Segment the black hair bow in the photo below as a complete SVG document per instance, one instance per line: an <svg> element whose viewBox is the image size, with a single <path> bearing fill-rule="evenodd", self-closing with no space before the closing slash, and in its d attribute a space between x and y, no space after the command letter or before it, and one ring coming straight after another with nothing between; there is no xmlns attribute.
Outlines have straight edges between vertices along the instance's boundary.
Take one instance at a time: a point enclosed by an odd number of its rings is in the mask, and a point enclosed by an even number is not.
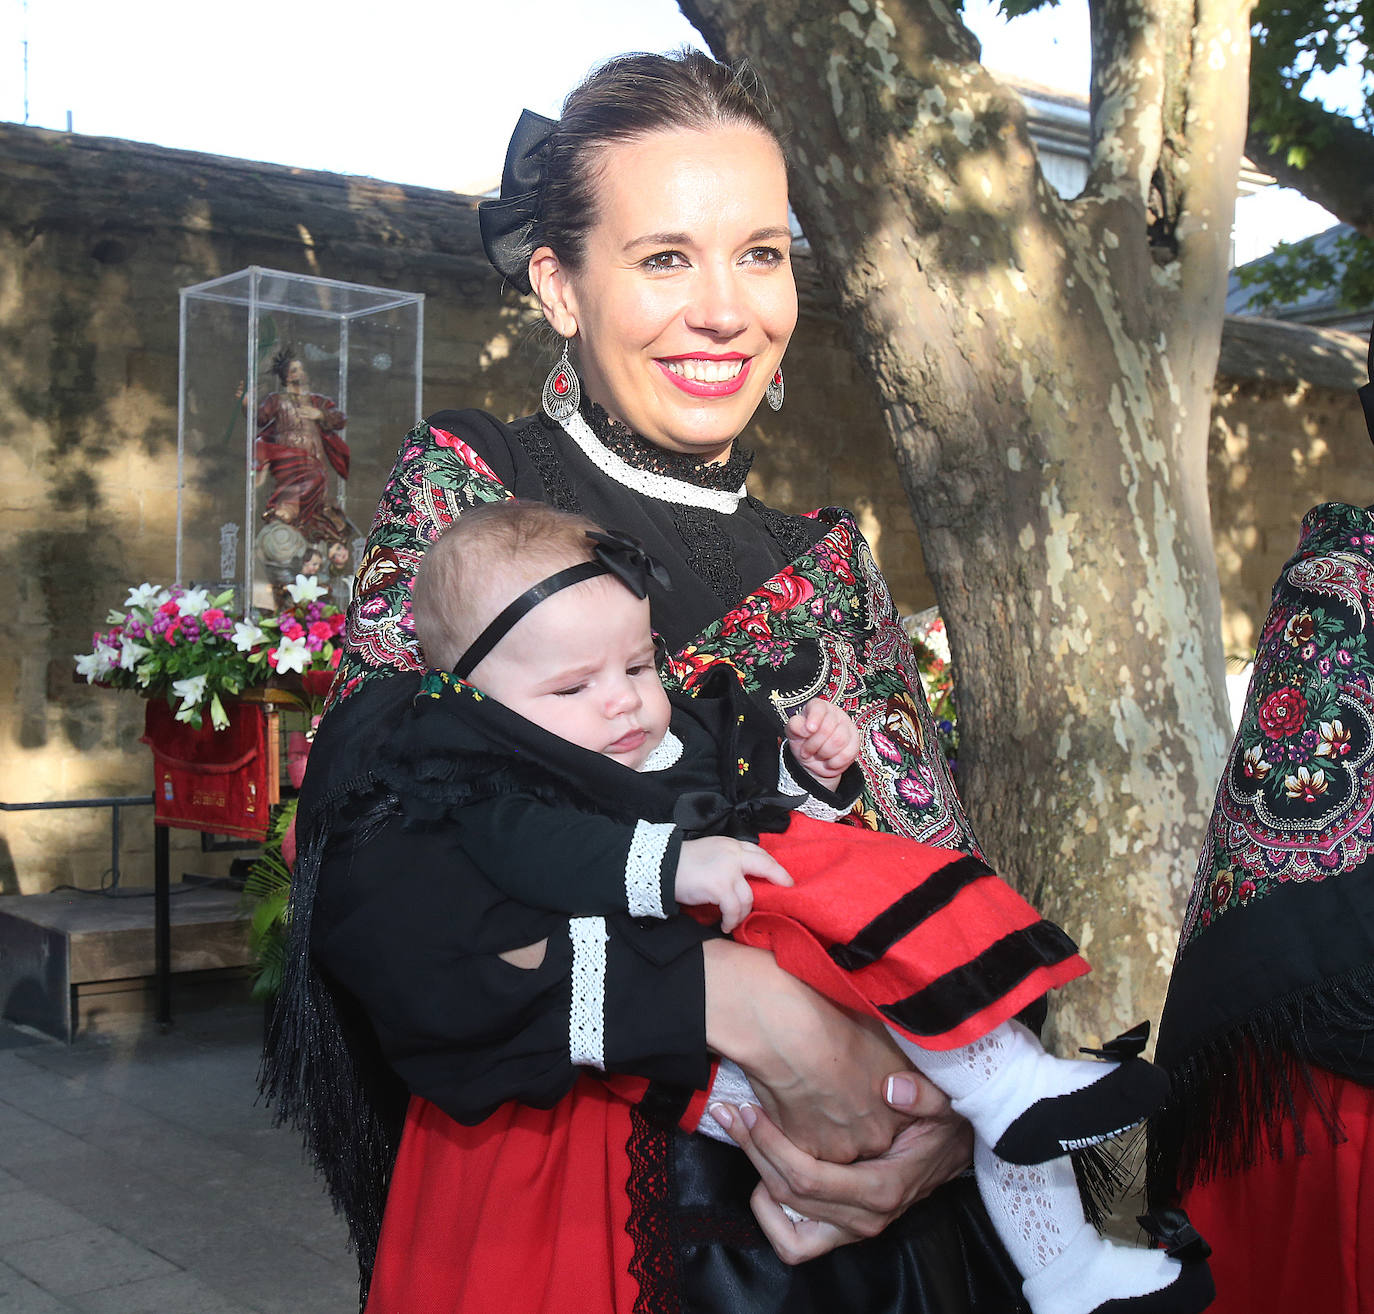
<svg viewBox="0 0 1374 1314"><path fill-rule="evenodd" d="M524 294L532 291L527 269L530 255L530 231L538 215L538 203L545 172L545 147L559 122L523 109L509 143L502 175L500 197L482 201L478 207L479 224L484 248L491 264Z"/></svg>
<svg viewBox="0 0 1374 1314"><path fill-rule="evenodd" d="M635 596L642 599L647 596L648 583L651 579L662 588L672 590L671 579L666 567L649 554L641 543L631 535L615 530L603 532L588 531L587 537L594 543L593 554L597 562L618 578Z"/></svg>

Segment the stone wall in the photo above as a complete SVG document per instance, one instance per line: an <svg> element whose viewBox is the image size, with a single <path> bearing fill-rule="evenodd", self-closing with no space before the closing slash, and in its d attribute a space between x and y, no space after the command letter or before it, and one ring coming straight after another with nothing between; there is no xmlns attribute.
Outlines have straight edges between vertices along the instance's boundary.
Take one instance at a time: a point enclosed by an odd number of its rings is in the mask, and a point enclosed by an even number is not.
<svg viewBox="0 0 1374 1314"><path fill-rule="evenodd" d="M473 200L435 191L0 124L0 546L5 567L0 592L0 677L11 692L0 709L0 799L11 802L148 792L151 774L147 750L138 744L144 705L130 694L90 688L73 680L72 654L90 649L90 631L132 582L171 580L175 554L178 289L254 265L421 292L426 300L424 408L474 404L506 417L531 410L550 357L527 306L501 286L481 255ZM1338 335L1270 328L1268 342L1302 334L1289 358L1250 349L1224 355L1213 440L1218 538L1226 599L1228 649L1250 642L1268 588L1308 504L1322 498L1374 501L1374 471L1351 390L1359 381L1359 344ZM760 452L753 485L763 498L796 510L834 502L855 509L905 611L933 602L915 531L871 387L855 367L825 291L803 257L797 264L804 313L788 357L788 406L765 414L743 439ZM5 814L0 834L0 894L98 883L109 856L107 813ZM126 825L125 880L149 880L151 825L136 811ZM194 835L173 831L175 869L212 870ZM352 481L348 501L360 520L378 491Z"/></svg>

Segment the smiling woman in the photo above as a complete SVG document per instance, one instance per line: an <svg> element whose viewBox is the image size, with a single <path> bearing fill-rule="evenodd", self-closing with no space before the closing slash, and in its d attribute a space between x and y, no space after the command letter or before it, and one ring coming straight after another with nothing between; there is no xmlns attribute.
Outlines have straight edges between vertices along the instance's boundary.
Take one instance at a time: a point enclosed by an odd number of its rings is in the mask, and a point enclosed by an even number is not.
<svg viewBox="0 0 1374 1314"><path fill-rule="evenodd" d="M548 321L561 336L577 340L577 360L589 395L606 399L609 415L660 448L723 462L779 367L797 319L796 291L790 264L786 171L776 140L752 124L709 129L664 131L603 147L597 154L597 222L577 249L561 258L550 245L539 246L530 260L530 278ZM669 215L675 223L672 232L657 227Z"/></svg>
<svg viewBox="0 0 1374 1314"><path fill-rule="evenodd" d="M668 572L647 582L653 624L672 655L667 678L688 691L722 665L781 723L816 694L840 706L858 725L864 790L852 820L948 847L974 847L922 696L915 658L864 539L845 510L791 516L756 501L744 486L752 457L736 440L762 399L782 403L781 362L796 322L784 159L752 79L697 52L611 60L570 96L558 123L525 113L510 146L500 197L482 206L483 237L494 266L517 288L532 292L566 347L545 387L545 412L506 423L474 410L441 410L406 436L361 564L345 659L303 785L290 973L269 1056L269 1086L283 1114L304 1128L352 1228L374 1313L404 1311L602 1314L862 1310L869 1314L1024 1310L1017 1273L996 1240L969 1176L970 1132L888 1041L779 969L771 957L679 916L650 925L626 916L551 919L539 962L513 966L511 928L469 913L478 875L452 833L407 826L376 770L377 747L421 686L424 661L413 640L411 581L424 552L454 519L508 496L551 504L634 536ZM720 1056L735 1061L758 1094L745 1154L695 1134ZM609 633L618 621L587 584L559 595L592 610ZM596 1033L595 1062L581 1040Z"/></svg>

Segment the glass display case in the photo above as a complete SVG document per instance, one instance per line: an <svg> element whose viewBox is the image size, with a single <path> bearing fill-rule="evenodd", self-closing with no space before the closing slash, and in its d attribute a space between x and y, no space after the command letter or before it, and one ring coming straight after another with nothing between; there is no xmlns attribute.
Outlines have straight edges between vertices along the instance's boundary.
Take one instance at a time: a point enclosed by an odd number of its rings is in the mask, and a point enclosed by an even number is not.
<svg viewBox="0 0 1374 1314"><path fill-rule="evenodd" d="M369 521L402 436L421 415L424 295L254 267L180 290L176 583L235 590L234 609L281 610L286 590L298 574L314 575L340 605L346 604Z"/></svg>

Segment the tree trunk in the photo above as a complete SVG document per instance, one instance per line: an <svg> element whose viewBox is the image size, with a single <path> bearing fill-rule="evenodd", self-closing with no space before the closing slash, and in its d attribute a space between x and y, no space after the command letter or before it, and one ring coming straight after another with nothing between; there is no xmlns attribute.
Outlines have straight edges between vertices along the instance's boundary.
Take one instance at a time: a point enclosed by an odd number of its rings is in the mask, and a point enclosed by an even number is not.
<svg viewBox="0 0 1374 1314"><path fill-rule="evenodd" d="M681 0L681 8L722 58L748 57L765 81L789 140L794 204L824 272L836 290L857 356L875 381L953 648L961 719L960 784L988 858L1080 942L1096 970L1060 997L1055 1026L1068 1042L1088 1043L1158 1013L1225 741L1224 666L1205 474L1210 392L1218 354L1236 175L1245 125L1248 4L1234 0L1105 0L1094 7L1093 163L1088 189L1072 203L1059 199L1040 174L1018 99L979 65L975 40L939 0Z"/></svg>

